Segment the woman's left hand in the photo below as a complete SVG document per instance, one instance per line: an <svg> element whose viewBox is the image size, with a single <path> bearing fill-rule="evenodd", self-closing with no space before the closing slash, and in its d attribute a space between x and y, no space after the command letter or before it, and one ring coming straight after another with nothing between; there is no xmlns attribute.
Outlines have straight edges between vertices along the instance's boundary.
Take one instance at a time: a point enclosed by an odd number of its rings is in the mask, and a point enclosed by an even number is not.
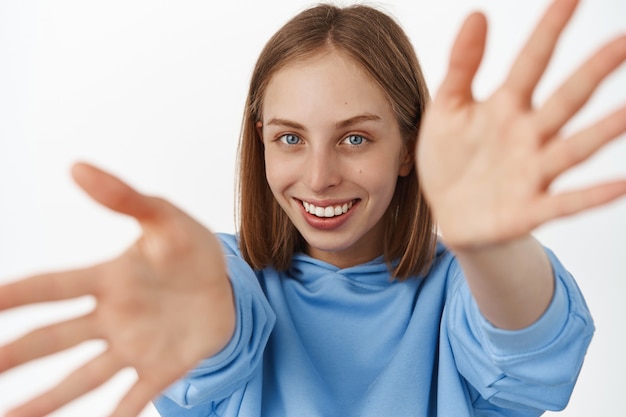
<svg viewBox="0 0 626 417"><path fill-rule="evenodd" d="M547 66L559 37L574 11L577 0L557 0L551 5L517 58L504 83L491 97L481 103L473 98L471 85L483 56L486 34L486 20L481 14L472 14L465 22L452 49L448 72L437 94L427 110L420 132L416 157L420 182L437 220L445 242L450 248L476 248L504 242L526 235L545 222L604 204L626 194L626 180L619 180L569 192L551 193L550 186L558 176L588 158L605 145L626 131L626 105L584 129L564 137L561 130L588 100L598 85L626 59L626 36L621 36L601 48L581 66L540 106L532 107L533 92Z"/></svg>

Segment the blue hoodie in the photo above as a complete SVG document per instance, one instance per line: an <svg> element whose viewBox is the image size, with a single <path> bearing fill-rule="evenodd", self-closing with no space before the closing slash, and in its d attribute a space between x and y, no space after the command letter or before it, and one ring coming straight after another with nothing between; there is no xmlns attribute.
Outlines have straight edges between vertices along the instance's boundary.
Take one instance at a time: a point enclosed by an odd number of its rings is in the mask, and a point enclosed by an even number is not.
<svg viewBox="0 0 626 417"><path fill-rule="evenodd" d="M235 237L231 235L219 235L225 249L229 273L236 299L237 323L234 337L220 353L203 361L183 379L171 386L154 403L162 416L191 417L327 416L356 417L382 416L401 417L539 416L546 410L557 410L566 407L594 330L593 322L582 296L572 277L548 250L555 277L555 293L549 308L537 322L523 330L509 331L496 328L484 319L473 299L457 260L442 244L438 245L436 258L428 275L403 281L391 280L389 269L382 258L350 268L341 269L303 254L295 254L291 269L282 273L270 268L254 272L242 258Z"/></svg>

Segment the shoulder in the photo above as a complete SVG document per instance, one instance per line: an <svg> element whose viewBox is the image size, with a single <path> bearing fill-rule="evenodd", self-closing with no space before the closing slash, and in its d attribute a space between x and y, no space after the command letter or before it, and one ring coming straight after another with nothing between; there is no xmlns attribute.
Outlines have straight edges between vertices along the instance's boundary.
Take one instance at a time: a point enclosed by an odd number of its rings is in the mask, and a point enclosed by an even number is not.
<svg viewBox="0 0 626 417"><path fill-rule="evenodd" d="M434 258L426 278L431 280L434 279L444 279L449 282L451 281L458 281L462 276L462 271L458 262L453 252L449 250L441 240L438 240Z"/></svg>
<svg viewBox="0 0 626 417"><path fill-rule="evenodd" d="M218 238L221 243L226 256L231 255L238 256L236 257L241 257L241 252L239 246L238 238L236 234L220 233L215 233L216 237Z"/></svg>

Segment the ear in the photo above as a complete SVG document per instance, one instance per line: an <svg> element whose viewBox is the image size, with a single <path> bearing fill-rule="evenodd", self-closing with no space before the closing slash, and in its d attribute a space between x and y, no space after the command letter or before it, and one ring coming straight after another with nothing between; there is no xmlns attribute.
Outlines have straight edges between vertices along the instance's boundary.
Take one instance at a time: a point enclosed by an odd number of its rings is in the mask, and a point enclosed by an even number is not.
<svg viewBox="0 0 626 417"><path fill-rule="evenodd" d="M257 121L255 126L259 138L263 143L263 124L261 121Z"/></svg>
<svg viewBox="0 0 626 417"><path fill-rule="evenodd" d="M414 165L415 161L414 157L415 141L410 141L404 145L400 157L400 163L398 172L398 176L405 177L410 174Z"/></svg>

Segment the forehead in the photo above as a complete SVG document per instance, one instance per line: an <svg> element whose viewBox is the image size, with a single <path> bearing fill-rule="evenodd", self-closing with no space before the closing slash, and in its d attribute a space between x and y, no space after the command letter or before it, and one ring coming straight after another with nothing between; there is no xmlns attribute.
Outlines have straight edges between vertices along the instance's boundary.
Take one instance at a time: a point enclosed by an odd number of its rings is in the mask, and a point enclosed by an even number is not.
<svg viewBox="0 0 626 417"><path fill-rule="evenodd" d="M321 52L305 59L290 63L279 70L271 77L264 94L263 105L264 118L277 116L286 117L285 112L301 117L307 117L313 114L338 118L347 114L368 112L383 115L393 114L389 102L380 86L364 68L361 64L341 53L333 50Z"/></svg>

